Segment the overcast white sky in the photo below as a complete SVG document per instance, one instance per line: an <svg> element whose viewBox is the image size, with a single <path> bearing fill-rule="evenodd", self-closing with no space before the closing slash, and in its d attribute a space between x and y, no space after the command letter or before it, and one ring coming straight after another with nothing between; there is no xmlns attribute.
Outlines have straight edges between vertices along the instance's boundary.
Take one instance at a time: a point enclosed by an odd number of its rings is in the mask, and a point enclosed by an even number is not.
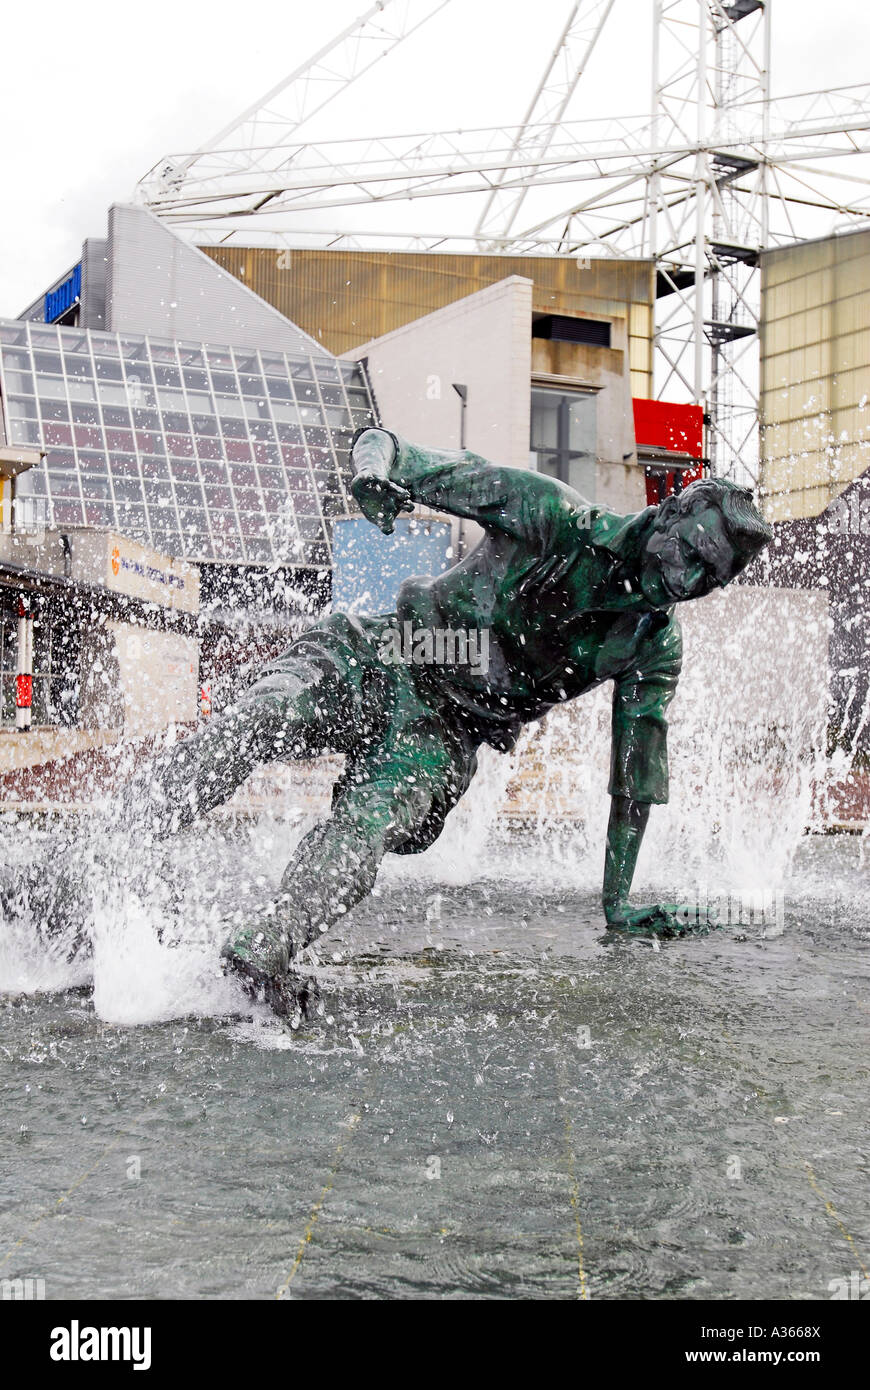
<svg viewBox="0 0 870 1390"><path fill-rule="evenodd" d="M129 198L137 179L166 152L192 150L366 9L370 0L154 0L134 6L114 0L7 1L0 27L3 61L0 157L0 316L15 316L78 256L84 236L104 234L108 203ZM455 0L333 106L329 133L337 135L445 129L519 121L570 8L569 0ZM774 94L869 82L870 8L865 0L773 0L774 53L772 67ZM618 0L573 116L631 114L648 109L652 0Z"/></svg>

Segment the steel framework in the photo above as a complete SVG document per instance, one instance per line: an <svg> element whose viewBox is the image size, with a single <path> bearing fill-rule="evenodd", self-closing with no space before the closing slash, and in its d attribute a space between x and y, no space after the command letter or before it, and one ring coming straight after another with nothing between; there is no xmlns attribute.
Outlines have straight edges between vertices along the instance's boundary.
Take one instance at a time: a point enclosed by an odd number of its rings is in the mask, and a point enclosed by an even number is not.
<svg viewBox="0 0 870 1390"><path fill-rule="evenodd" d="M450 0L381 0L314 57L197 151L165 157L139 182L138 197L201 244L227 242L488 252L653 258L657 267L656 395L692 400L706 407L710 466L717 473L757 481L759 252L870 219L870 85L830 89L773 99L770 92L771 0L653 0L651 110L641 115L580 120L570 115L603 29L623 0L579 0L573 4L520 126L313 141L300 130L327 103L447 5ZM419 231L420 208L429 205L442 229Z"/></svg>

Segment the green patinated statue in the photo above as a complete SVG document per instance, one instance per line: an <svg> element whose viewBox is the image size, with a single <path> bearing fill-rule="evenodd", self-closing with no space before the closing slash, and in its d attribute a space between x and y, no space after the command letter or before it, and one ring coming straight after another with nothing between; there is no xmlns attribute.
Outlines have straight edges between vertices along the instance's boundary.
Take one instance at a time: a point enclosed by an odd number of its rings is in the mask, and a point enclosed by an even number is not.
<svg viewBox="0 0 870 1390"><path fill-rule="evenodd" d="M395 614L368 619L333 613L292 643L233 707L140 772L122 791L121 820L149 821L158 836L181 828L228 798L256 766L278 759L305 759L328 751L347 755L329 817L302 840L263 916L225 942L223 965L279 1009L293 1006L288 972L294 957L371 891L384 853L417 853L432 844L475 774L479 746L511 750L524 724L605 681L613 680L611 799L602 900L608 928L633 933L680 935L689 916L676 905L628 906L629 892L651 805L668 801L667 712L681 668L681 638L674 606L726 585L773 536L745 490L725 480L701 480L658 506L624 517L590 505L566 485L535 472L493 465L473 453L423 449L377 427L360 431L353 446L353 493L365 516L389 535L397 515L419 504L479 523L485 533L478 547L442 575L402 583Z"/></svg>
<svg viewBox="0 0 870 1390"><path fill-rule="evenodd" d="M481 743L508 752L524 724L607 680L613 680L611 796L603 890L603 910L610 929L676 935L688 915L669 905L629 907L628 896L651 804L668 801L667 712L681 668L681 638L674 606L726 585L773 536L745 490L725 480L704 480L636 515L619 516L589 505L566 485L535 472L493 465L473 453L430 450L407 443L384 429L359 432L352 450L354 495L365 516L389 535L397 515L420 504L480 523L484 539L466 558L438 577L405 581L400 588L396 614L368 619L333 613L293 642L233 708L137 776L123 794L130 803L151 802L158 832L179 828L226 799L257 765L276 759L308 758L330 750L347 755L344 771L334 790L332 815L304 837L262 919L233 936L222 949L225 966L277 1004L285 995L287 973L294 956L371 891L384 853L415 853L431 845L474 776ZM395 659L398 632L413 636L411 659ZM464 661L444 635L466 634Z"/></svg>

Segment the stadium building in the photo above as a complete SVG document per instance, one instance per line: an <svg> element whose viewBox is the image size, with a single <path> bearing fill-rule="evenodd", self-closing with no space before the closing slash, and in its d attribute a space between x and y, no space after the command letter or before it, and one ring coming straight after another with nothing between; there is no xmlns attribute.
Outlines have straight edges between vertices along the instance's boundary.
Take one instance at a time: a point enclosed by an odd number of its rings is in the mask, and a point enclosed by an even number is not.
<svg viewBox="0 0 870 1390"><path fill-rule="evenodd" d="M80 693L92 605L69 595L103 588L107 571L90 547L97 535L99 556L132 544L152 577L184 565L199 575L201 662L188 662L189 690L182 700L157 704L156 722L190 722L199 703L222 704L307 616L331 601L364 612L388 610L403 576L439 572L474 541L474 526L432 514L399 521L395 538L384 538L360 518L348 490L350 441L356 427L380 420L404 435L443 447L467 446L487 457L559 476L592 500L628 512L698 472L702 453L701 409L652 402L651 324L656 282L651 262L260 251L222 260L191 246L141 206L112 206L106 237L86 240L81 257L15 320L0 321L0 397L5 451L0 587L5 618L4 728L20 727L18 631L24 571L33 576L35 624L52 632L67 674L34 672L31 728L94 724ZM119 695L109 722L115 738L145 723ZM163 605L155 602L147 620L156 629L167 623ZM157 647L151 679L161 684ZM58 578L68 597L48 593Z"/></svg>
<svg viewBox="0 0 870 1390"><path fill-rule="evenodd" d="M486 457L560 477L593 501L623 512L637 510L701 474L706 462L702 408L653 400L653 314L662 276L648 260L268 248L191 246L143 207L112 206L105 238L86 240L80 259L16 320L0 323L4 553L40 529L70 558L92 532L124 538L148 550L154 570L178 563L196 566L201 578L200 668L190 682L196 696L221 705L308 615L330 602L362 612L388 610L403 576L441 571L476 540L473 524L429 513L398 521L396 537L386 539L359 517L349 492L349 443L356 427L379 420L403 435L442 447L467 446ZM854 668L865 660L866 597L854 561L869 543L860 505L866 480L866 232L765 252L762 258L762 497L778 532L777 547L753 580L793 588L827 587L831 609L831 689L836 710L855 694ZM3 577L4 632L17 632L21 580L8 568ZM5 640L4 725L15 724L11 690L16 638ZM848 542L832 540L827 508L846 505ZM53 723L57 702L34 697L34 720Z"/></svg>
<svg viewBox="0 0 870 1390"><path fill-rule="evenodd" d="M761 256L761 489L767 514L776 526L776 542L767 564L769 581L789 588L824 590L829 603L829 664L832 742L858 754L864 777L870 756L870 368L870 230L855 230L767 251Z"/></svg>
<svg viewBox="0 0 870 1390"><path fill-rule="evenodd" d="M65 748L72 752L196 719L224 649L279 647L304 609L328 600L334 518L348 515L348 452L353 430L374 418L363 369L335 357L139 209L112 208L107 240L85 242L82 259L17 320L0 321L0 645L3 730L31 730L27 744L0 734L0 769L20 767L51 751L40 736L62 726ZM236 613L259 602L260 631L239 630Z"/></svg>

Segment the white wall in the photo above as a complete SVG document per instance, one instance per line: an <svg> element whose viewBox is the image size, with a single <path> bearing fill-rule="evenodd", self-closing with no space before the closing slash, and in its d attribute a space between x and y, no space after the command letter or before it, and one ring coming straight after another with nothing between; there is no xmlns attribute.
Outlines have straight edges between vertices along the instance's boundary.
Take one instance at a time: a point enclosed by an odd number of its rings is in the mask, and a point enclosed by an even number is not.
<svg viewBox="0 0 870 1390"><path fill-rule="evenodd" d="M368 357L369 374L384 426L417 443L436 448L459 448L461 400L452 388L454 382L467 385L466 446L495 463L525 466L529 464L532 280L513 276L343 354L348 361Z"/></svg>
<svg viewBox="0 0 870 1390"><path fill-rule="evenodd" d="M532 339L532 280L514 275L343 354L349 360L367 357L370 377L383 425L419 444L452 449L459 446L460 400L452 388L453 381L467 385L466 446L494 462L528 468L530 460L530 395L532 383L565 386L572 381L597 388L598 454L595 501L622 513L640 510L646 505L643 470L636 463L625 319L614 317L614 349ZM478 528L463 524L463 537L470 544Z"/></svg>
<svg viewBox="0 0 870 1390"><path fill-rule="evenodd" d="M120 693L123 704L123 727L126 736L133 737L159 731L174 722L192 722L198 718L198 644L195 638L169 631L159 631L124 623L107 623L114 636L115 651L120 672Z"/></svg>

